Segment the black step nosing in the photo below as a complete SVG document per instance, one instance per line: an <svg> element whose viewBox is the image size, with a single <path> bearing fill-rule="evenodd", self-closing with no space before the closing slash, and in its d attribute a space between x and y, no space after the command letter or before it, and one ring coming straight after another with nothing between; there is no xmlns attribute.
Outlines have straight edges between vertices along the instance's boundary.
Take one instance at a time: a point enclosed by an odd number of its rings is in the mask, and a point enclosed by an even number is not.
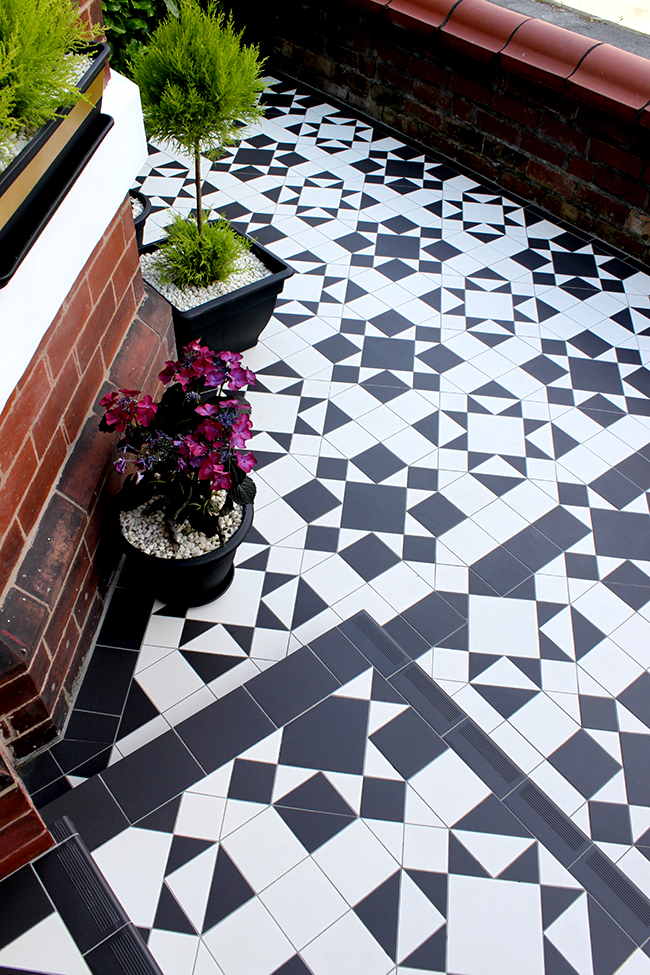
<svg viewBox="0 0 650 975"><path fill-rule="evenodd" d="M415 663L411 662L389 678L389 682L408 702L414 709L436 732L442 736L467 719L465 712L455 704L449 695Z"/></svg>
<svg viewBox="0 0 650 975"><path fill-rule="evenodd" d="M571 820L537 785L525 777L523 782L503 798L504 803L517 817L558 860L567 870L586 850L592 842Z"/></svg>
<svg viewBox="0 0 650 975"><path fill-rule="evenodd" d="M650 935L650 901L636 886L595 844L591 843L588 849L569 867L569 871L594 897L597 901L639 947L644 944Z"/></svg>
<svg viewBox="0 0 650 975"><path fill-rule="evenodd" d="M61 838L57 845L34 861L33 868L91 971L97 975L102 975L107 970L105 953L107 946L113 955L111 969L116 975L162 975L160 969L93 859L71 820L66 816L51 825L52 836Z"/></svg>
<svg viewBox="0 0 650 975"><path fill-rule="evenodd" d="M363 610L339 626L341 631L379 672L383 677L388 678L402 668L410 660L398 644Z"/></svg>
<svg viewBox="0 0 650 975"><path fill-rule="evenodd" d="M499 799L503 799L526 780L524 774L472 719L468 718L441 736L491 790Z"/></svg>

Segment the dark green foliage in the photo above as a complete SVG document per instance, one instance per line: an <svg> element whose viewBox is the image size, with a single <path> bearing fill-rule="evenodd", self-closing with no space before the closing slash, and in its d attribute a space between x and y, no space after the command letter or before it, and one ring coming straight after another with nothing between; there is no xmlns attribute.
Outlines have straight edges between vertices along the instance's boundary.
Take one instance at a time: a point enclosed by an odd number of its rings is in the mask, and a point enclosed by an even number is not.
<svg viewBox="0 0 650 975"><path fill-rule="evenodd" d="M83 21L75 4L70 0L0 0L0 146L9 133L40 127L56 115L60 108L75 104L81 96L76 84L76 71L74 63L67 55L78 50L96 37L101 29Z"/></svg>
<svg viewBox="0 0 650 975"><path fill-rule="evenodd" d="M186 217L176 214L167 229L167 240L161 244L157 256L157 270L164 283L172 283L182 289L189 286L204 287L226 278L233 272L236 259L251 246L249 242L233 230L228 222L222 218L212 223L204 222L203 233L199 233L197 222L193 217ZM205 211L204 217L209 217L209 211Z"/></svg>
<svg viewBox="0 0 650 975"><path fill-rule="evenodd" d="M102 4L106 36L111 48L111 65L119 72L129 74L129 63L135 56L139 49L145 45L150 35L168 13L177 16L178 10L174 0L103 0Z"/></svg>

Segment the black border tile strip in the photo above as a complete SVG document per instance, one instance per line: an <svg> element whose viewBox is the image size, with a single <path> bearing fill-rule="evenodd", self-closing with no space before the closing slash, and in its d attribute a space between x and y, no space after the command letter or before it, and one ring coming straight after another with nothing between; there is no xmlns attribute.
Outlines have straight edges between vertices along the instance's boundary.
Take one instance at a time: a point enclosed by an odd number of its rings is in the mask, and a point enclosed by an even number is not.
<svg viewBox="0 0 650 975"><path fill-rule="evenodd" d="M69 818L64 817L51 825L50 830L58 845L33 862L33 867L47 893L65 924L93 975L163 975L159 967L98 868Z"/></svg>
<svg viewBox="0 0 650 975"><path fill-rule="evenodd" d="M405 665L410 659L388 634L363 609L338 627L344 634L379 672L384 678L389 678Z"/></svg>
<svg viewBox="0 0 650 975"><path fill-rule="evenodd" d="M388 678L390 684L404 699L459 756L519 820L569 871L610 915L640 948L650 938L650 901L625 875L521 769L515 764L426 672L410 661L403 669L393 671ZM383 665L398 659L392 648L401 649L364 611L338 627L376 667L377 649L391 644L391 656L385 655ZM357 620L364 617L360 628Z"/></svg>

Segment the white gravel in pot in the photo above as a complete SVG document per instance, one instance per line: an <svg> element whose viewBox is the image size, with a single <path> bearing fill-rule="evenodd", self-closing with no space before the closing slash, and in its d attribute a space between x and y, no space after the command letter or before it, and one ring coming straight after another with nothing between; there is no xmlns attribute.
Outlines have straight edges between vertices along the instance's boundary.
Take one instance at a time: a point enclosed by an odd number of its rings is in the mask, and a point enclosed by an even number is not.
<svg viewBox="0 0 650 975"><path fill-rule="evenodd" d="M192 528L187 521L180 528L182 540L178 549L174 549L164 522L163 512L157 511L145 514L144 509L148 506L148 502L132 510L120 512L120 522L122 534L131 545L149 555L165 559L183 559L203 555L221 547L219 536L207 536L203 533ZM230 513L219 519L225 542L240 528L243 517L243 507L236 504ZM222 502L226 492L218 492L217 496Z"/></svg>
<svg viewBox="0 0 650 975"><path fill-rule="evenodd" d="M193 287L182 290L174 285L166 285L159 280L156 270L156 253L140 255L140 261L143 278L151 285L178 310L187 311L211 300L230 293L270 275L271 271L250 251L241 255L235 263L236 270L225 280L215 282L207 288L197 288Z"/></svg>
<svg viewBox="0 0 650 975"><path fill-rule="evenodd" d="M144 210L144 205L142 201L138 198L130 194L130 199L132 211L133 219L137 218Z"/></svg>

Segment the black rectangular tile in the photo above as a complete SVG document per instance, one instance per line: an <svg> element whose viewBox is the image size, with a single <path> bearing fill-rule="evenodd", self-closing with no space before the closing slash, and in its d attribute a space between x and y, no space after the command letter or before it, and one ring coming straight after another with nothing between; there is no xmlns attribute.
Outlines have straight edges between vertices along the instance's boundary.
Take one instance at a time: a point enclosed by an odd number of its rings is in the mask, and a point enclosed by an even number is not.
<svg viewBox="0 0 650 975"><path fill-rule="evenodd" d="M206 772L213 771L274 731L276 727L244 688L240 687L175 727L177 733Z"/></svg>
<svg viewBox="0 0 650 975"><path fill-rule="evenodd" d="M40 813L46 824L49 825L63 816L69 816L89 849L93 850L129 826L129 822L120 807L99 777L94 777L72 789L41 808Z"/></svg>
<svg viewBox="0 0 650 975"><path fill-rule="evenodd" d="M335 676L344 684L368 668L368 662L357 649L343 634L337 626L311 642L310 647L316 655Z"/></svg>
<svg viewBox="0 0 650 975"><path fill-rule="evenodd" d="M98 644L95 648L75 702L75 707L88 711L95 711L115 715L121 715L137 660L137 654L131 650Z"/></svg>
<svg viewBox="0 0 650 975"><path fill-rule="evenodd" d="M124 589L117 587L114 592L99 634L98 643L103 645L138 650L142 642L153 605L153 597L145 595L139 586L137 589Z"/></svg>
<svg viewBox="0 0 650 975"><path fill-rule="evenodd" d="M325 697L339 686L339 682L311 651L305 647L296 651L258 676L248 681L246 685L247 690L263 710L279 728Z"/></svg>
<svg viewBox="0 0 650 975"><path fill-rule="evenodd" d="M140 748L103 772L101 777L108 788L132 823L144 816L189 787L205 775L204 771L174 732L170 731Z"/></svg>
<svg viewBox="0 0 650 975"><path fill-rule="evenodd" d="M3 948L52 913L54 908L31 866L27 865L18 870L0 882L0 904L4 906L0 912L0 948Z"/></svg>

